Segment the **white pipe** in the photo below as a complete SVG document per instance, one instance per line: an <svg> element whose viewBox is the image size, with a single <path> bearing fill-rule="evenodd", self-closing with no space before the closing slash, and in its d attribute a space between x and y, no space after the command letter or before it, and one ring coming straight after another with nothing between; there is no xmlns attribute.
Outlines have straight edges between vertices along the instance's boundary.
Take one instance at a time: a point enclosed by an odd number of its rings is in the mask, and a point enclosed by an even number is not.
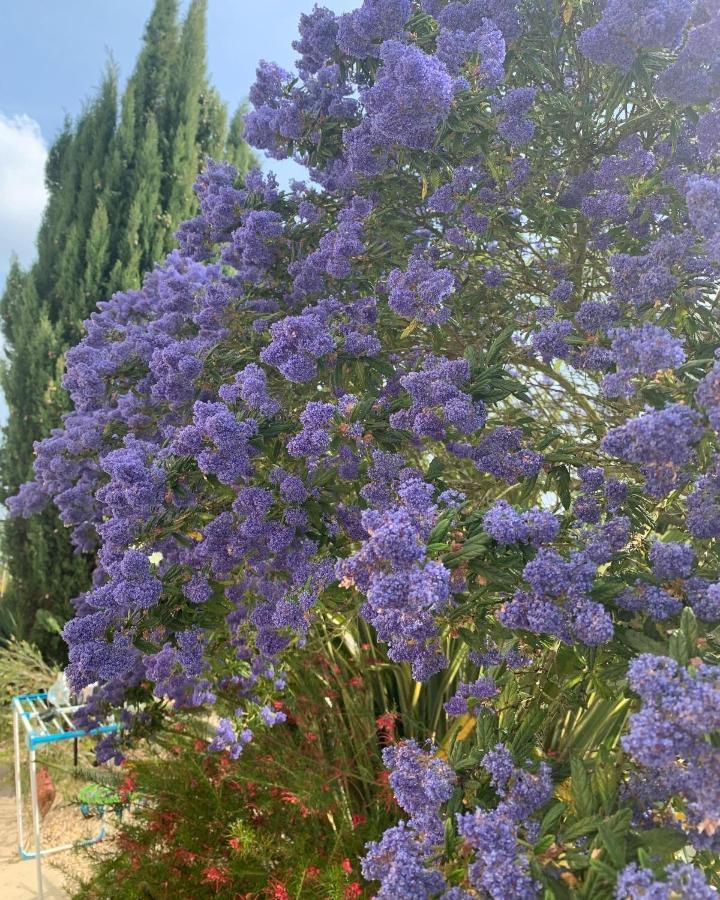
<svg viewBox="0 0 720 900"><path fill-rule="evenodd" d="M13 703L13 727L14 749L14 770L17 820L19 849L24 848L24 843L22 813L21 766L20 725L18 711L15 703Z"/></svg>
<svg viewBox="0 0 720 900"><path fill-rule="evenodd" d="M30 746L29 756L31 797L33 825L35 842L37 883L38 887L38 900L43 900L42 856L41 845L40 822L40 814L38 800L36 763L36 755L34 747Z"/></svg>

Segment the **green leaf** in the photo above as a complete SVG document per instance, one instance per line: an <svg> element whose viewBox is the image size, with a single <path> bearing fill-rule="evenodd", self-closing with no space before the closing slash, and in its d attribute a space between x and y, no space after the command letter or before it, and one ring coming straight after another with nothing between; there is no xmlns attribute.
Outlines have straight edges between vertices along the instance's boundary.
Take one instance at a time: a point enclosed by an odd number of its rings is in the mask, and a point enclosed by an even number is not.
<svg viewBox="0 0 720 900"><path fill-rule="evenodd" d="M657 655L667 655L667 648L666 644L650 637L639 631L628 628L622 630L618 629L617 633L619 638L634 651L638 653L649 653Z"/></svg>
<svg viewBox="0 0 720 900"><path fill-rule="evenodd" d="M540 835L542 836L549 832L563 815L567 809L566 804L560 801L556 801L545 814L541 823Z"/></svg>
<svg viewBox="0 0 720 900"><path fill-rule="evenodd" d="M569 509L571 505L570 482L570 474L568 468L563 465L556 465L548 472L547 479L548 489L556 491L565 509Z"/></svg>
<svg viewBox="0 0 720 900"><path fill-rule="evenodd" d="M685 607L681 615L680 627L671 637L669 643L669 654L682 665L686 665L691 658L696 655L697 650L698 630L697 621L691 607Z"/></svg>
<svg viewBox="0 0 720 900"><path fill-rule="evenodd" d="M624 845L619 838L614 832L607 822L601 822L598 827L598 833L602 841L603 846L607 851L612 861L619 869L625 865L626 853Z"/></svg>
<svg viewBox="0 0 720 900"><path fill-rule="evenodd" d="M658 854L668 858L673 856L677 852L685 847L688 843L687 838L683 833L669 828L659 827L639 832L640 838L644 846L648 848L654 856Z"/></svg>
<svg viewBox="0 0 720 900"><path fill-rule="evenodd" d="M445 467L443 460L435 455L428 466L426 476L428 481L432 481L441 475Z"/></svg>
<svg viewBox="0 0 720 900"><path fill-rule="evenodd" d="M487 351L485 358L486 365L492 364L495 360L503 346L508 342L516 327L514 322L504 328L493 341Z"/></svg>
<svg viewBox="0 0 720 900"><path fill-rule="evenodd" d="M594 801L590 781L582 761L579 757L573 756L570 761L571 769L572 798L577 814L582 817L589 817L594 811Z"/></svg>
<svg viewBox="0 0 720 900"><path fill-rule="evenodd" d="M578 820L572 825L563 831L562 835L564 844L598 830L599 825L602 820L597 816L588 816Z"/></svg>
<svg viewBox="0 0 720 900"><path fill-rule="evenodd" d="M590 868L598 873L611 883L615 882L617 878L617 870L601 860L597 858L590 860Z"/></svg>

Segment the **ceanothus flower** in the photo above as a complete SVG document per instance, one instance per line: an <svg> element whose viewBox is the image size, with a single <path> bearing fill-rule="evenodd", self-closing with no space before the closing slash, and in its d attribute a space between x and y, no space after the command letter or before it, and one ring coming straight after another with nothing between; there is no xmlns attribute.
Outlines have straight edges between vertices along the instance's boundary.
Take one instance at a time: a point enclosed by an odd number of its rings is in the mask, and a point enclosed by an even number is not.
<svg viewBox="0 0 720 900"><path fill-rule="evenodd" d="M467 871L472 886L494 900L503 900L510 897L531 900L538 896L538 887L530 872L529 857L522 840L532 841L533 823L530 818L549 801L552 795L552 781L549 767L544 762L536 775L515 766L506 747L500 744L483 756L482 764L490 776L492 784L501 799L496 808L488 810L479 808L472 812L456 814L458 833L474 850L474 859Z"/></svg>
<svg viewBox="0 0 720 900"><path fill-rule="evenodd" d="M650 550L649 557L653 573L662 580L669 581L679 578L686 578L690 576L695 559L695 550L689 545L676 542L669 542L655 541Z"/></svg>
<svg viewBox="0 0 720 900"><path fill-rule="evenodd" d="M439 646L435 615L448 604L450 597L450 572L441 563L426 559L426 537L428 532L427 499L424 491L421 500L423 509L415 510L408 503L408 495L404 491L405 505L390 507L382 512L368 510L362 513L362 524L369 537L354 555L337 563L337 576L342 587L355 587L367 597L360 611L362 616L375 627L381 641L388 642L388 657L398 662L410 662L415 679L421 682L446 666L447 661ZM413 477L406 485L415 483Z"/></svg>
<svg viewBox="0 0 720 900"><path fill-rule="evenodd" d="M219 390L219 397L227 404L232 405L241 400L249 410L258 412L262 415L269 418L275 415L280 409L280 403L269 396L267 390L267 377L263 369L255 363L250 363L235 375L234 383L222 385Z"/></svg>
<svg viewBox="0 0 720 900"><path fill-rule="evenodd" d="M442 302L455 290L455 280L453 275L448 269L436 269L430 261L419 257L412 257L406 271L396 269L391 272L387 280L389 307L399 315L408 318L415 318L427 324L441 324L449 319L450 311Z"/></svg>
<svg viewBox="0 0 720 900"><path fill-rule="evenodd" d="M630 380L633 376L641 375L649 377L662 370L679 368L687 357L682 347L683 339L675 337L665 329L645 322L642 326L634 328L614 328L609 330L608 334L612 341L611 349L617 372L615 376L606 376L603 382L604 393L609 396L626 396L635 391Z"/></svg>
<svg viewBox="0 0 720 900"><path fill-rule="evenodd" d="M469 32L462 29L453 29L441 27L437 40L436 55L445 65L448 71L454 75L459 74L461 67L472 57L479 55L479 65L477 70L483 86L494 87L500 84L504 77L504 65L506 46L502 32L491 19L484 19L479 27Z"/></svg>
<svg viewBox="0 0 720 900"><path fill-rule="evenodd" d="M622 739L623 748L640 768L645 776L665 785L665 797L657 796L658 801L678 803L683 816L672 819L673 826L681 829L697 848L717 850L718 810L720 806L720 752L709 737L720 730L720 668L701 663L691 670L683 668L672 658L643 654L631 662L628 672L630 687L640 696L642 703L640 710L631 716L628 732Z"/></svg>
<svg viewBox="0 0 720 900"><path fill-rule="evenodd" d="M695 392L695 399L697 403L707 414L710 425L716 432L720 432L720 358L700 382Z"/></svg>
<svg viewBox="0 0 720 900"><path fill-rule="evenodd" d="M691 864L675 862L665 867L664 877L661 881L651 869L639 867L637 863L631 863L619 873L614 894L615 900L672 900L672 898L684 898L684 900L716 900L719 892L708 884L702 871Z"/></svg>
<svg viewBox="0 0 720 900"><path fill-rule="evenodd" d="M460 682L454 696L444 704L444 708L449 716L456 716L468 714L477 715L483 703L496 697L499 693L499 689L492 678L486 677L481 677L472 683Z"/></svg>
<svg viewBox="0 0 720 900"><path fill-rule="evenodd" d="M631 67L638 50L644 48L662 48L673 49L679 44L684 28L690 17L692 6L689 0L608 0L598 23L584 30L578 40L578 47L583 55L595 62L603 63L627 70Z"/></svg>
<svg viewBox="0 0 720 900"><path fill-rule="evenodd" d="M454 93L453 80L440 60L425 53L416 46L395 40L387 40L382 45L379 53L382 63L374 84L360 95L367 111L370 128L370 142L382 147L390 147L397 144L416 149L428 149L433 142L438 126L447 118Z"/></svg>
<svg viewBox="0 0 720 900"><path fill-rule="evenodd" d="M362 59L370 55L378 55L382 48L382 44L392 38L401 37L404 26L411 14L411 0L364 0L360 8L339 17L338 22L337 43L343 52Z"/></svg>
<svg viewBox="0 0 720 900"><path fill-rule="evenodd" d="M270 330L272 340L262 351L260 355L261 361L273 366L288 380L294 383L300 383L308 381L317 375L317 362L335 350L335 341L328 327L328 312L326 307L318 306L305 309L301 315L287 316L271 325Z"/></svg>
<svg viewBox="0 0 720 900"><path fill-rule="evenodd" d="M473 434L485 425L486 415L484 403L475 401L458 387L469 379L469 367L465 359L451 360L443 357L427 356L423 361L421 369L403 376L398 380L411 399L411 406L390 415L390 422L394 427L410 429L416 436L442 440L445 436L448 428L453 428L462 434Z"/></svg>
<svg viewBox="0 0 720 900"><path fill-rule="evenodd" d="M638 465L645 478L646 491L653 497L662 497L686 481L688 477L686 467L694 458L693 445L699 441L703 433L697 413L679 402L659 410L652 410L630 420L624 425L611 429L602 441L602 447L607 453Z"/></svg>
<svg viewBox="0 0 720 900"><path fill-rule="evenodd" d="M483 523L484 530L500 544L525 543L538 547L544 543L550 543L558 536L560 525L555 515L548 511L537 507L518 513L506 500L499 500L484 514Z"/></svg>

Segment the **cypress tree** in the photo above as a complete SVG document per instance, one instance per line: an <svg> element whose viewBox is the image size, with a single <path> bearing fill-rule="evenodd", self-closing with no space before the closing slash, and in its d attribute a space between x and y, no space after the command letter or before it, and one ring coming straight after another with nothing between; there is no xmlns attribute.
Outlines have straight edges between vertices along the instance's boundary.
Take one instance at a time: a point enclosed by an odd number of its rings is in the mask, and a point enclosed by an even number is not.
<svg viewBox="0 0 720 900"><path fill-rule="evenodd" d="M68 120L49 152L45 175L49 198L37 239L38 259L27 273L14 262L0 304L7 356L0 378L10 412L0 456L0 499L6 500L31 476L34 441L48 434L68 405L61 383L63 354L82 334L82 323L97 303L119 289L139 287L144 273L172 246L175 227L194 212L195 199L191 187L206 156L228 156L244 172L254 160L242 137L241 111L234 117L228 134L225 107L206 79L205 0L192 0L185 21L179 26L177 0L155 0L136 65L118 106L117 71L109 64L99 90L75 123ZM32 638L53 655L63 652L57 626L70 614L70 599L88 587L93 558L74 553L58 516L49 510L30 521L6 521L2 536L2 552L10 577L4 600L14 614L21 636Z"/></svg>

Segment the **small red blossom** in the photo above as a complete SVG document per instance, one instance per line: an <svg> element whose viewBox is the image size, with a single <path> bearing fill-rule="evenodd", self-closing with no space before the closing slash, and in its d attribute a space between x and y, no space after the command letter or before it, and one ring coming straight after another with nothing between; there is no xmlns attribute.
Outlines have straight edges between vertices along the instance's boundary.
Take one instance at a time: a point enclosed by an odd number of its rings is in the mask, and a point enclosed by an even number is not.
<svg viewBox="0 0 720 900"><path fill-rule="evenodd" d="M361 814L352 814L351 819L353 828L356 828L364 824L367 820L366 816Z"/></svg>
<svg viewBox="0 0 720 900"><path fill-rule="evenodd" d="M356 900L356 898L360 898L362 894L362 888L358 882L351 882L345 889L343 896L344 900Z"/></svg>
<svg viewBox="0 0 720 900"><path fill-rule="evenodd" d="M305 872L305 879L311 881L316 879L319 875L321 870L315 866L308 866Z"/></svg>
<svg viewBox="0 0 720 900"><path fill-rule="evenodd" d="M395 731L397 714L393 712L386 712L376 718L376 725L381 743L389 744L395 740Z"/></svg>
<svg viewBox="0 0 720 900"><path fill-rule="evenodd" d="M181 847L176 849L174 857L176 862L182 865L191 865L197 858L197 854L184 848Z"/></svg>
<svg viewBox="0 0 720 900"><path fill-rule="evenodd" d="M346 858L342 860L341 866L344 872L348 874L352 873L352 865L349 859Z"/></svg>
<svg viewBox="0 0 720 900"><path fill-rule="evenodd" d="M210 864L203 872L204 877L203 882L212 885L217 892L223 886L229 883L229 876L227 870Z"/></svg>

